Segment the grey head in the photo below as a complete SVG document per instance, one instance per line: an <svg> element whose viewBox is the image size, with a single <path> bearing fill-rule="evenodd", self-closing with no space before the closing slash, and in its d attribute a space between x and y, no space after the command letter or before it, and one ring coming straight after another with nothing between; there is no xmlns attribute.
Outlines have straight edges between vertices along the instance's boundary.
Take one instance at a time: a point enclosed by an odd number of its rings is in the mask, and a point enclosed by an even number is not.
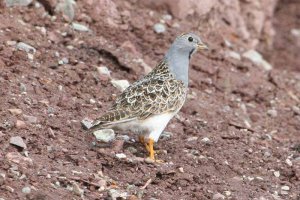
<svg viewBox="0 0 300 200"><path fill-rule="evenodd" d="M200 37L193 33L187 33L181 35L177 37L166 54L165 59L169 67L170 71L174 74L176 79L181 80L183 81L187 88L188 84L188 74L189 62L193 54L198 50L206 50L208 49L207 45L204 44L200 38Z"/></svg>

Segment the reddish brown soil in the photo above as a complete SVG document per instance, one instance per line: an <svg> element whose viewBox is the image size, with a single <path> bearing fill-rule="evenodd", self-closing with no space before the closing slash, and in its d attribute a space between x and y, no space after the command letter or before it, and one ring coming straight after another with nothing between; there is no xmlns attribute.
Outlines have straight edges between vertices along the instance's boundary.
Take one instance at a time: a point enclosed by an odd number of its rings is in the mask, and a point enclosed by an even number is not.
<svg viewBox="0 0 300 200"><path fill-rule="evenodd" d="M299 12L280 11L280 9L292 9L290 5L280 4L281 7L275 15L275 21L278 28L275 45L274 56L270 56L275 67L269 74L247 61L238 61L226 58L220 52L226 49L222 44L222 36L211 30L202 30L203 39L211 46L212 51L196 54L191 64L189 97L178 117L173 119L167 129L172 135L168 138L162 138L154 147L161 151L157 156L166 162L161 164L146 163L141 158L146 157L146 153L140 144L130 141L125 143L122 149L117 152L126 154L127 159L116 159L113 144L105 147L101 144L94 146L95 138L82 129L80 122L85 117L94 118L100 115L111 105L114 95L120 93L108 81L99 77L96 67L102 65L108 66L112 73L112 78L134 81L141 77L142 71L129 66L118 60L119 54L111 52L110 45L114 48L120 47L126 41L130 41L148 65L153 67L162 57L169 45L176 35L187 30L198 31L196 19L188 18L189 23L182 23L179 29L168 29L166 33L160 35L153 32L152 27L164 13L154 11L152 18L148 14L150 10L141 5L127 4L127 9L133 13L125 31L87 20L84 14L89 10L79 2L77 21L92 28L92 33L76 32L61 18L51 21L50 17L42 17L45 12L43 8L28 7L20 8L0 8L0 137L0 173L5 174L5 178L0 178L0 199L80 199L81 197L67 189L74 183L84 190L83 199L109 199L108 191L112 188L129 193L128 199L187 199L212 199L215 194L220 193L227 199L245 200L250 199L300 199L300 114L297 110L300 106L300 93L299 52L296 47L290 48L289 38L283 35L292 27L299 27ZM21 136L27 146L28 157L32 159L32 164L13 164L6 156L12 152L20 152L23 156L25 151L9 144L11 136ZM32 62L27 58L27 54L6 43L11 40L24 42L33 46L37 49ZM281 55L288 57L284 62L292 71L288 71L283 68ZM7 110L14 108L22 109L22 114L16 115ZM65 56L70 62L61 66L56 63ZM24 194L21 189L27 186L32 188L30 194ZM36 122L28 121L24 115L38 117ZM43 35L35 26L47 28L47 34ZM25 121L25 127L16 127L17 120ZM287 26L285 19L298 18ZM104 179L107 183L103 190L98 190ZM105 38L109 44L103 45L100 38ZM97 100L96 104L88 103L91 98ZM289 191L282 190L281 186L289 186ZM144 189L142 188L150 178L150 184ZM274 175L274 171L279 171L279 178ZM72 45L75 49L69 50L67 45ZM299 8L300 2L293 2ZM132 147L136 149L136 153L131 152ZM293 163L288 166L287 159ZM140 21L141 15L146 20ZM202 141L207 137L209 141ZM57 57L55 52L61 55Z"/></svg>

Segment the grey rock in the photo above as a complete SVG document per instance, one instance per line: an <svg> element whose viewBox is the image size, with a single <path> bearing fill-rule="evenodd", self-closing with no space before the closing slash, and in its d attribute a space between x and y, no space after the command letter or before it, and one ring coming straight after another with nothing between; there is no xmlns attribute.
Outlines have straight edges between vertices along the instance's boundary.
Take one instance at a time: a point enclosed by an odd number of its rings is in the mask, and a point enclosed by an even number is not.
<svg viewBox="0 0 300 200"><path fill-rule="evenodd" d="M127 157L126 155L122 153L119 153L115 155L118 159L123 159Z"/></svg>
<svg viewBox="0 0 300 200"><path fill-rule="evenodd" d="M124 141L129 141L130 139L131 138L127 135L119 135L118 134L117 139L120 139Z"/></svg>
<svg viewBox="0 0 300 200"><path fill-rule="evenodd" d="M25 84L21 83L20 84L20 91L23 92L21 93L26 92L27 89Z"/></svg>
<svg viewBox="0 0 300 200"><path fill-rule="evenodd" d="M172 20L172 16L168 14L162 16L163 20L170 21L168 20Z"/></svg>
<svg viewBox="0 0 300 200"><path fill-rule="evenodd" d="M159 34L162 33L163 33L167 30L166 29L165 25L161 23L158 23L153 26L155 27L153 27L155 32Z"/></svg>
<svg viewBox="0 0 300 200"><path fill-rule="evenodd" d="M23 51L27 52L28 53L35 53L36 51L37 50L33 47L25 43L21 42L19 42L16 46L17 49Z"/></svg>
<svg viewBox="0 0 300 200"><path fill-rule="evenodd" d="M22 156L20 153L16 152L10 152L5 155L7 156L5 156L8 161L25 167L27 166L31 166L33 163L32 159Z"/></svg>
<svg viewBox="0 0 300 200"><path fill-rule="evenodd" d="M300 115L300 108L297 106L293 106L292 109L295 114Z"/></svg>
<svg viewBox="0 0 300 200"><path fill-rule="evenodd" d="M191 137L187 138L188 143L189 142L198 140L198 137L194 136L195 137Z"/></svg>
<svg viewBox="0 0 300 200"><path fill-rule="evenodd" d="M130 147L127 148L127 150L133 154L137 153L138 152L136 148L130 146Z"/></svg>
<svg viewBox="0 0 300 200"><path fill-rule="evenodd" d="M170 139L173 135L173 133L165 131L161 134L160 138L161 136L161 139Z"/></svg>
<svg viewBox="0 0 300 200"><path fill-rule="evenodd" d="M95 104L96 102L96 100L91 98L90 100L89 98L89 103L91 104Z"/></svg>
<svg viewBox="0 0 300 200"><path fill-rule="evenodd" d="M59 65L63 65L65 63L61 60L59 60L58 63Z"/></svg>
<svg viewBox="0 0 300 200"><path fill-rule="evenodd" d="M63 58L62 59L62 60L64 64L68 64L69 63L69 59L65 57Z"/></svg>
<svg viewBox="0 0 300 200"><path fill-rule="evenodd" d="M75 8L74 8L76 5L76 1L72 0L60 0L62 1L57 1L59 2L56 6L55 10L63 13L64 16L66 16L67 20L72 21L74 19L75 13Z"/></svg>
<svg viewBox="0 0 300 200"><path fill-rule="evenodd" d="M26 121L32 124L36 124L38 121L37 117L33 116L27 115L24 114L23 116Z"/></svg>
<svg viewBox="0 0 300 200"><path fill-rule="evenodd" d="M90 129L93 125L93 120L92 120L88 118L84 118L81 122L82 127L86 130Z"/></svg>
<svg viewBox="0 0 300 200"><path fill-rule="evenodd" d="M285 161L287 165L291 167L293 164L292 162L288 157Z"/></svg>
<svg viewBox="0 0 300 200"><path fill-rule="evenodd" d="M108 192L109 196L112 200L126 199L128 195L127 192L122 192L118 190L112 189L111 188Z"/></svg>
<svg viewBox="0 0 300 200"><path fill-rule="evenodd" d="M296 37L300 37L300 29L291 29L291 34Z"/></svg>
<svg viewBox="0 0 300 200"><path fill-rule="evenodd" d="M23 140L20 136L14 136L16 137L11 137L10 140L10 144L20 147L24 149L28 148L27 147Z"/></svg>
<svg viewBox="0 0 300 200"><path fill-rule="evenodd" d="M7 7L14 6L27 6L33 1L31 0L5 0L6 5Z"/></svg>
<svg viewBox="0 0 300 200"><path fill-rule="evenodd" d="M267 61L263 59L262 55L255 50L250 50L241 55L245 58L250 60L251 61L255 64L262 67L264 70L268 71L272 69L272 65L267 62Z"/></svg>
<svg viewBox="0 0 300 200"><path fill-rule="evenodd" d="M81 24L73 22L72 24L72 28L75 30L83 32L87 32L91 30L87 27Z"/></svg>
<svg viewBox="0 0 300 200"><path fill-rule="evenodd" d="M100 75L104 75L110 77L110 73L111 73L109 69L105 66L99 66L101 67L97 67L97 70Z"/></svg>
<svg viewBox="0 0 300 200"><path fill-rule="evenodd" d="M277 110L273 109L271 109L267 111L267 114L271 117L275 117L273 118L277 117L278 113L277 114Z"/></svg>
<svg viewBox="0 0 300 200"><path fill-rule="evenodd" d="M205 138L201 139L201 143L202 142L207 144L211 142L209 138L207 137L203 137Z"/></svg>
<svg viewBox="0 0 300 200"><path fill-rule="evenodd" d="M94 132L93 133L97 140L99 141L106 142L106 143L110 142L115 139L115 134L113 130L111 129L101 129L103 130L98 130Z"/></svg>
<svg viewBox="0 0 300 200"><path fill-rule="evenodd" d="M227 51L225 55L230 58L236 59L237 60L241 60L241 58L240 54L234 51Z"/></svg>
<svg viewBox="0 0 300 200"><path fill-rule="evenodd" d="M275 177L279 178L280 176L280 172L278 171L274 171L274 173L273 173Z"/></svg>
<svg viewBox="0 0 300 200"><path fill-rule="evenodd" d="M74 181L72 181L73 191L76 195L81 196L83 196L84 192L84 190L80 188L78 184Z"/></svg>
<svg viewBox="0 0 300 200"><path fill-rule="evenodd" d="M23 188L22 189L22 193L27 194L31 193L31 188L29 187L25 187Z"/></svg>
<svg viewBox="0 0 300 200"><path fill-rule="evenodd" d="M118 89L122 92L123 91L128 87L130 86L130 83L126 80L113 80L115 79L111 80L112 85Z"/></svg>
<svg viewBox="0 0 300 200"><path fill-rule="evenodd" d="M8 41L5 43L9 46L14 46L18 43L15 41Z"/></svg>
<svg viewBox="0 0 300 200"><path fill-rule="evenodd" d="M18 115L22 113L22 110L21 109L17 109L13 108L14 109L8 109L8 111L12 114Z"/></svg>
<svg viewBox="0 0 300 200"><path fill-rule="evenodd" d="M225 196L219 193L217 193L213 195L212 199L215 200L220 200L225 199Z"/></svg>
<svg viewBox="0 0 300 200"><path fill-rule="evenodd" d="M289 191L290 189L290 187L286 185L284 186L283 187L282 185L281 190Z"/></svg>

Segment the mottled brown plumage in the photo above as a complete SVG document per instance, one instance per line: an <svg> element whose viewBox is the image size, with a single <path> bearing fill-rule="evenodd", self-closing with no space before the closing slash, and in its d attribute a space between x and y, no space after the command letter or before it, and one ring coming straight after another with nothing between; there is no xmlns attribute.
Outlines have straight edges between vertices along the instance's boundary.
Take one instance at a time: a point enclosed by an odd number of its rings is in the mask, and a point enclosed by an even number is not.
<svg viewBox="0 0 300 200"><path fill-rule="evenodd" d="M110 110L102 116L100 118L96 119L94 125L105 127L113 124L118 123L127 122L135 119L142 120L153 115L170 112L174 112L184 104L187 89L182 81L175 79L174 75L170 71L164 59L154 68L152 72L147 75L142 79L136 82L130 86L118 97Z"/></svg>

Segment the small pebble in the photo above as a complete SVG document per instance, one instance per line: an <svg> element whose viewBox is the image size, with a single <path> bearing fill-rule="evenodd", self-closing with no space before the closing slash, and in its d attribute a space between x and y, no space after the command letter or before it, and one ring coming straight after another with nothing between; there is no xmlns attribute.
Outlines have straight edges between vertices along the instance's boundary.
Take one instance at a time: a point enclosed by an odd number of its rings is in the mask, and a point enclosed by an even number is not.
<svg viewBox="0 0 300 200"><path fill-rule="evenodd" d="M7 7L14 6L27 6L33 1L31 0L6 0L5 2Z"/></svg>
<svg viewBox="0 0 300 200"><path fill-rule="evenodd" d="M88 118L84 118L81 122L82 127L86 130L90 129L93 125L93 120L92 120Z"/></svg>
<svg viewBox="0 0 300 200"><path fill-rule="evenodd" d="M84 190L80 188L78 184L74 181L72 181L73 191L76 195L81 196L84 194Z"/></svg>
<svg viewBox="0 0 300 200"><path fill-rule="evenodd" d="M87 32L91 30L87 27L81 24L73 22L72 24L72 28L75 30L83 32Z"/></svg>
<svg viewBox="0 0 300 200"><path fill-rule="evenodd" d="M119 159L123 159L127 157L125 154L121 153L117 154L116 153L116 157Z"/></svg>
<svg viewBox="0 0 300 200"><path fill-rule="evenodd" d="M231 194L231 192L229 191L224 191L224 192L226 196L230 196Z"/></svg>
<svg viewBox="0 0 300 200"><path fill-rule="evenodd" d="M127 148L127 149L130 153L134 154L138 152L136 148L130 146L130 147Z"/></svg>
<svg viewBox="0 0 300 200"><path fill-rule="evenodd" d="M291 160L287 158L285 161L287 165L291 167L293 164Z"/></svg>
<svg viewBox="0 0 300 200"><path fill-rule="evenodd" d="M153 26L155 27L153 27L155 32L159 34L165 32L166 30L166 29L165 25L161 23L158 23Z"/></svg>
<svg viewBox="0 0 300 200"><path fill-rule="evenodd" d="M8 111L12 114L18 115L22 114L22 110L20 109L8 109Z"/></svg>
<svg viewBox="0 0 300 200"><path fill-rule="evenodd" d="M23 189L22 187L22 191L24 194L28 194L31 193L31 188L29 187L24 187Z"/></svg>
<svg viewBox="0 0 300 200"><path fill-rule="evenodd" d="M211 140L207 137L205 137L202 139L200 140L205 143L209 143L210 141Z"/></svg>
<svg viewBox="0 0 300 200"><path fill-rule="evenodd" d="M27 147L23 140L20 136L14 136L16 137L11 137L10 140L10 144L20 147L24 149L28 148Z"/></svg>
<svg viewBox="0 0 300 200"><path fill-rule="evenodd" d="M170 21L168 20L172 20L172 16L168 14L162 16L163 20Z"/></svg>
<svg viewBox="0 0 300 200"><path fill-rule="evenodd" d="M110 189L108 192L109 196L112 200L122 199L126 199L128 195L127 192L122 192L118 190L114 189Z"/></svg>
<svg viewBox="0 0 300 200"><path fill-rule="evenodd" d="M296 37L300 37L300 29L291 29L291 34Z"/></svg>
<svg viewBox="0 0 300 200"><path fill-rule="evenodd" d="M250 60L257 65L261 66L263 69L267 71L272 70L272 65L265 60L264 59L260 53L255 50L250 50L246 52L241 55L245 58L246 58Z"/></svg>
<svg viewBox="0 0 300 200"><path fill-rule="evenodd" d="M69 63L69 59L65 57L63 58L62 59L63 64L68 64Z"/></svg>
<svg viewBox="0 0 300 200"><path fill-rule="evenodd" d="M295 114L300 115L300 108L297 106L293 106L292 109Z"/></svg>
<svg viewBox="0 0 300 200"><path fill-rule="evenodd" d="M173 135L173 133L164 131L161 135L160 137L163 139L168 139L172 137Z"/></svg>
<svg viewBox="0 0 300 200"><path fill-rule="evenodd" d="M290 189L290 187L285 185L286 186L282 186L281 189L282 190L289 191Z"/></svg>
<svg viewBox="0 0 300 200"><path fill-rule="evenodd" d="M28 59L32 61L34 59L34 55L30 53L27 54Z"/></svg>
<svg viewBox="0 0 300 200"><path fill-rule="evenodd" d="M215 200L220 200L225 199L225 196L219 193L217 193L213 195L212 199Z"/></svg>
<svg viewBox="0 0 300 200"><path fill-rule="evenodd" d="M90 99L89 102L91 104L95 104L96 102L96 100L92 99Z"/></svg>
<svg viewBox="0 0 300 200"><path fill-rule="evenodd" d="M277 117L278 114L276 110L275 109L271 109L267 111L267 114L271 117L275 117L273 118Z"/></svg>
<svg viewBox="0 0 300 200"><path fill-rule="evenodd" d="M101 141L106 143L110 142L115 139L115 134L113 130L111 129L101 129L103 130L98 130L93 132L94 135L98 141Z"/></svg>
<svg viewBox="0 0 300 200"><path fill-rule="evenodd" d="M195 136L193 137L191 137L187 138L187 140L188 142L195 141L199 138Z"/></svg>
<svg viewBox="0 0 300 200"><path fill-rule="evenodd" d="M278 178L279 176L280 178L280 172L278 171L274 171L274 176Z"/></svg>
<svg viewBox="0 0 300 200"><path fill-rule="evenodd" d="M26 121L32 124L36 124L38 120L37 117L33 116L27 115L24 114L23 116Z"/></svg>
<svg viewBox="0 0 300 200"><path fill-rule="evenodd" d="M110 77L110 73L111 73L109 69L105 66L99 66L101 67L97 67L97 70L100 75L104 75Z"/></svg>
<svg viewBox="0 0 300 200"><path fill-rule="evenodd" d="M230 58L236 59L237 60L241 60L241 55L238 53L234 51L228 51L228 53L227 51L225 55Z"/></svg>
<svg viewBox="0 0 300 200"><path fill-rule="evenodd" d="M115 138L120 139L124 141L129 141L130 139L131 138L127 135L119 135Z"/></svg>
<svg viewBox="0 0 300 200"><path fill-rule="evenodd" d="M21 93L26 92L27 89L25 84L21 83L20 84L20 92L23 92Z"/></svg>
<svg viewBox="0 0 300 200"><path fill-rule="evenodd" d="M115 79L111 80L112 85L118 89L122 92L123 91L128 87L130 86L130 83L126 80L113 80Z"/></svg>
<svg viewBox="0 0 300 200"><path fill-rule="evenodd" d="M154 160L148 157L145 159L146 164L147 163L150 164L154 163Z"/></svg>
<svg viewBox="0 0 300 200"><path fill-rule="evenodd" d="M26 127L26 123L24 121L18 120L17 120L15 124L16 127L18 128L22 128Z"/></svg>
<svg viewBox="0 0 300 200"><path fill-rule="evenodd" d="M35 53L36 51L37 50L33 47L25 43L21 42L19 42L16 46L17 49L20 50L24 51L28 53Z"/></svg>
<svg viewBox="0 0 300 200"><path fill-rule="evenodd" d="M5 43L9 46L13 46L17 44L17 42L15 41L8 41Z"/></svg>
<svg viewBox="0 0 300 200"><path fill-rule="evenodd" d="M178 168L179 172L184 173L184 171L182 167L180 167Z"/></svg>

